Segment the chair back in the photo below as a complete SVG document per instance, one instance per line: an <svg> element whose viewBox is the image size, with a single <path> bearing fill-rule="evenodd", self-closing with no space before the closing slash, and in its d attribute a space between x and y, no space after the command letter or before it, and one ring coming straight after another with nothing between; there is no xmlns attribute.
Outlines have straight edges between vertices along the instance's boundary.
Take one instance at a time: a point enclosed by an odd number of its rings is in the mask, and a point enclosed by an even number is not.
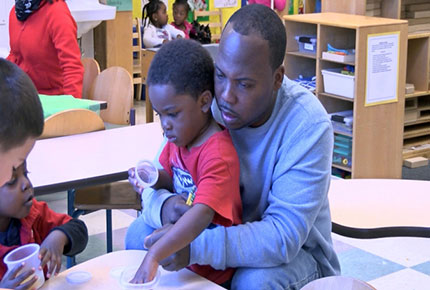
<svg viewBox="0 0 430 290"><path fill-rule="evenodd" d="M207 25L208 24L211 30L211 41L214 42L218 41L221 37L222 30L223 26L222 17L222 13L221 9L215 9L217 10L209 11L201 11L195 10L194 13L194 20L197 20L198 17L204 17L208 16L209 17L209 21L200 21L199 19L199 23L203 25Z"/></svg>
<svg viewBox="0 0 430 290"><path fill-rule="evenodd" d="M96 77L100 72L100 67L97 61L93 58L82 58L81 61L83 65L84 69L83 81L83 85L82 98L87 99L89 98L90 90L93 82Z"/></svg>
<svg viewBox="0 0 430 290"><path fill-rule="evenodd" d="M112 66L102 71L96 78L91 88L90 99L107 102L107 109L100 112L100 115L104 122L119 125L130 125L130 116L133 104L133 84L131 74L125 69L118 66Z"/></svg>
<svg viewBox="0 0 430 290"><path fill-rule="evenodd" d="M312 281L300 289L302 290L376 290L376 288L365 282L351 277L339 276L332 276L323 278Z"/></svg>
<svg viewBox="0 0 430 290"><path fill-rule="evenodd" d="M45 119L44 129L40 139L64 136L97 131L106 129L103 121L98 114L90 110L84 109L71 109L56 113L50 116Z"/></svg>
<svg viewBox="0 0 430 290"><path fill-rule="evenodd" d="M142 38L141 30L140 21L137 17L133 19L133 35L132 41L133 63L133 82L136 86L136 99L141 99L142 83L142 52L141 54L142 46L142 41L141 36Z"/></svg>

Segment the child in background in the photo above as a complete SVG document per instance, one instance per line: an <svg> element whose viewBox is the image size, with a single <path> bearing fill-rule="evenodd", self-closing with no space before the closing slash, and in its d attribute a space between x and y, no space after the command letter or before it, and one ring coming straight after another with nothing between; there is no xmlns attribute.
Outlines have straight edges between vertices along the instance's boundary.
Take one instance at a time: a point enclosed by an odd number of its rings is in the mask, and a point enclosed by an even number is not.
<svg viewBox="0 0 430 290"><path fill-rule="evenodd" d="M192 28L192 25L186 20L190 9L187 0L176 0L173 5L173 13L174 21L170 24L172 25L177 29L178 29L184 32L186 40L190 38L190 32Z"/></svg>
<svg viewBox="0 0 430 290"><path fill-rule="evenodd" d="M185 36L184 32L173 27L172 25L168 24L168 16L166 10L166 5L160 0L150 0L143 8L142 12L143 26L143 43L145 48L149 48L158 47L167 42L173 39L180 38L184 38Z"/></svg>
<svg viewBox="0 0 430 290"><path fill-rule="evenodd" d="M43 132L43 113L37 91L31 80L17 65L0 58L0 153L2 165L8 164L1 175L0 198L0 288L23 289L30 289L37 279L36 275L24 283L22 282L34 274L34 270L27 271L16 275L24 267L20 264L6 274L6 266L3 262L4 256L13 249L25 244L34 243L41 244L40 256L41 260L41 267L47 266L47 278L59 272L61 265L61 256L63 252L69 255L74 255L82 251L87 244L88 236L85 224L81 221L72 219L68 215L56 213L49 209L46 204L35 200L32 186L27 176L26 157L34 145L36 138ZM6 183L2 182L7 178Z"/></svg>
<svg viewBox="0 0 430 290"><path fill-rule="evenodd" d="M148 74L148 84L149 96L154 110L159 116L164 133L168 141L161 154L159 160L164 169L159 171L159 179L152 188L158 191L168 190L184 197L190 207L178 220L170 220L165 223L174 223L166 234L152 246L131 282L140 283L151 281L155 277L160 261L188 245L210 224L228 226L241 224L242 209L239 186L239 160L228 131L220 127L212 117L211 108L214 90L214 67L212 58L200 44L192 40L183 39L174 41L162 46L153 59ZM234 269L216 270L206 265L190 265L191 270L219 284L228 281L234 273ZM135 177L130 169L130 181L140 193ZM129 236L125 239L140 239L145 231L138 233L134 230L134 237ZM144 209L150 209L153 204L144 204Z"/></svg>

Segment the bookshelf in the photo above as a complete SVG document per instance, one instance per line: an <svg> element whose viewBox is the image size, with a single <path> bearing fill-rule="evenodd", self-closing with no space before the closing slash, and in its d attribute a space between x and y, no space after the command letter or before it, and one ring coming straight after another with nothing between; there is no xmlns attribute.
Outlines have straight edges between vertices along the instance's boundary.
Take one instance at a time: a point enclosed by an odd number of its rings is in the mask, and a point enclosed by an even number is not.
<svg viewBox="0 0 430 290"><path fill-rule="evenodd" d="M285 60L286 75L291 79L295 79L299 75L309 76L316 75L316 89L315 94L329 113L347 110L353 110L354 125L351 134L334 132L338 134L352 137L352 161L350 167L333 163L333 167L350 173L352 178L401 178L403 132L404 126L406 63L407 35L407 22L402 20L377 18L371 18L359 15L353 15L337 13L322 13L318 14L287 15L283 16L287 33L287 49ZM398 85L397 92L398 102L365 107L366 70L367 62L367 38L369 34L389 33L392 32L399 32L399 71L397 81ZM324 89L322 70L340 68L347 64L354 65L355 70L354 99L327 93ZM327 42L336 47L355 49L355 61L346 63L322 59L322 52L327 50ZM317 47L316 54L312 57L308 55L304 56L298 50L298 44L294 37L302 35L317 35Z"/></svg>

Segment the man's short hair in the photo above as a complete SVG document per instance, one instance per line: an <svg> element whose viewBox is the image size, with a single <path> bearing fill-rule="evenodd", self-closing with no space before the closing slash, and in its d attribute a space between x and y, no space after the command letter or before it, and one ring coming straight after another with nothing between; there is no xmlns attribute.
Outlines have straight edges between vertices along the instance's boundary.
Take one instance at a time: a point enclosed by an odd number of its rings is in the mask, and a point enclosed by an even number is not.
<svg viewBox="0 0 430 290"><path fill-rule="evenodd" d="M22 145L30 137L37 137L41 135L43 130L44 122L43 112L38 93L33 83L26 73L25 73L16 65L0 57L0 150L6 152L14 147Z"/></svg>
<svg viewBox="0 0 430 290"><path fill-rule="evenodd" d="M211 57L207 50L202 47L199 43L193 40L185 39L177 39L162 45L160 49L153 58L148 74L148 78L147 82L149 86L154 85L171 85L177 94L188 94L197 99L200 94L208 89L213 95L214 91L214 65Z"/></svg>
<svg viewBox="0 0 430 290"><path fill-rule="evenodd" d="M273 10L266 6L258 4L251 4L243 7L235 12L230 18L227 23L227 26L230 22L234 31L242 35L250 35L254 33L259 34L264 40L268 41L270 56L270 61L273 72L283 63L286 49L286 33L285 28L280 18Z"/></svg>

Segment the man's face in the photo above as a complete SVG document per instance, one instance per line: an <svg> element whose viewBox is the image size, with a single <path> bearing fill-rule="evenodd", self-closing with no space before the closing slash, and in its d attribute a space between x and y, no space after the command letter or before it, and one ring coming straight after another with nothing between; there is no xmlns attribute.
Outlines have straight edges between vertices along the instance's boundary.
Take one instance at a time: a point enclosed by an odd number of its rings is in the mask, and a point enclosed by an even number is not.
<svg viewBox="0 0 430 290"><path fill-rule="evenodd" d="M257 127L262 125L269 119L275 102L276 96L274 91L278 89L282 83L283 73L283 67L279 68L273 73L270 63L270 54L268 42L257 35L251 34L246 36L235 32L230 23L224 30L220 43L215 66L215 95L225 126L229 129L238 129L249 126L253 127Z"/></svg>
<svg viewBox="0 0 430 290"><path fill-rule="evenodd" d="M35 143L35 138L28 138L25 143L20 146L11 149L5 152L0 148L0 186L2 186L12 178L13 170L17 168L26 160L27 156L33 147Z"/></svg>

